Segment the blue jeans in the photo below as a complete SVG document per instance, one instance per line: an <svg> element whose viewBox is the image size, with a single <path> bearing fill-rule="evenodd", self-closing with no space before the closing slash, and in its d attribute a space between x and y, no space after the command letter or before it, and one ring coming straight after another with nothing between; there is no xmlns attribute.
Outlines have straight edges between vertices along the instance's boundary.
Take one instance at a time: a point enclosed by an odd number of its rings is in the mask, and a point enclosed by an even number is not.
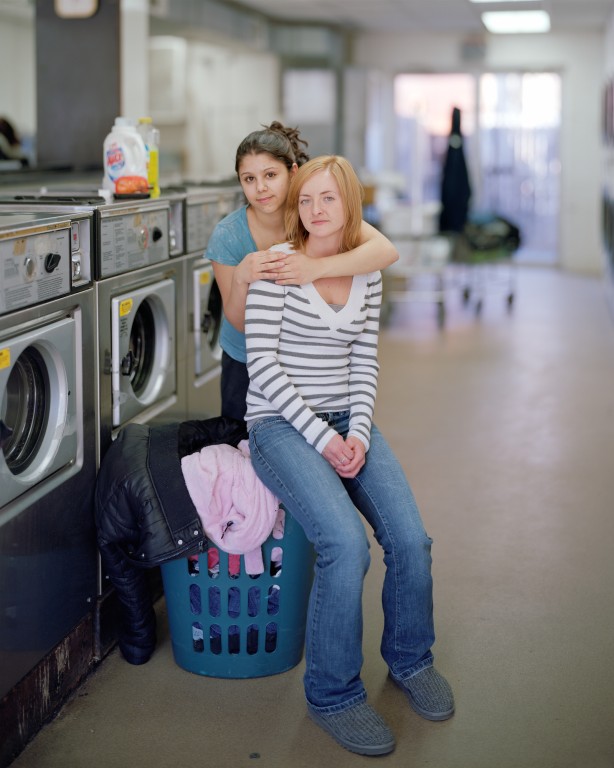
<svg viewBox="0 0 614 768"><path fill-rule="evenodd" d="M425 532L413 494L401 467L379 430L373 424L370 447L364 466L355 479L341 479L325 459L282 416L263 419L254 424L250 432L251 459L258 477L282 502L303 528L316 553L315 575L309 602L306 633L306 666L304 679L306 698L310 705L323 713L340 711L365 700L366 694L360 675L362 664L362 595L364 578L370 564L369 541L357 508L373 529L376 539L383 549L386 569L382 597L384 624L381 653L395 679L405 679L433 663L431 648L434 641L430 539ZM318 414L343 436L347 434L349 412Z"/></svg>

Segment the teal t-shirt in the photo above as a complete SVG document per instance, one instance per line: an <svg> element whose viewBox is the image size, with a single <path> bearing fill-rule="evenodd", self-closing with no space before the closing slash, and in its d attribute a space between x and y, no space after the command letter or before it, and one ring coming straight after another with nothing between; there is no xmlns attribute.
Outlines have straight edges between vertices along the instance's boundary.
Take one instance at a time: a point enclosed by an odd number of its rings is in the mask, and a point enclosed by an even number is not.
<svg viewBox="0 0 614 768"><path fill-rule="evenodd" d="M247 254L256 251L257 247L249 230L247 218L247 206L245 205L229 214L216 225L207 245L205 256L210 260L224 265L235 266L239 264ZM220 344L223 350L231 357L240 362L246 362L245 335L239 331L223 315L220 335Z"/></svg>

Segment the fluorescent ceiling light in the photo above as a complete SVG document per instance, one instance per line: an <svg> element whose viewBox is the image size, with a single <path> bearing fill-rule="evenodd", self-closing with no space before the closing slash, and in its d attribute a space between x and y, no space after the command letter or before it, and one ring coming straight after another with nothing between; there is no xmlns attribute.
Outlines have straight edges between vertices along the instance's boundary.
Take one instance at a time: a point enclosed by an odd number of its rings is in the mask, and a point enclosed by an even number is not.
<svg viewBox="0 0 614 768"><path fill-rule="evenodd" d="M547 12L539 10L533 11L515 11L485 12L481 14L482 21L487 30L492 33L499 34L544 33L550 31L550 18Z"/></svg>

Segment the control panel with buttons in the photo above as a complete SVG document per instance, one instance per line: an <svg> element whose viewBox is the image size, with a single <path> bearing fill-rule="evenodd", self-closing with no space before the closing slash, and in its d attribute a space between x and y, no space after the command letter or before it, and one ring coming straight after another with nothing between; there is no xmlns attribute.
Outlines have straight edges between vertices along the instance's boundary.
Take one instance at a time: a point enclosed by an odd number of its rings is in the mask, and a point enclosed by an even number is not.
<svg viewBox="0 0 614 768"><path fill-rule="evenodd" d="M60 225L38 226L15 228L11 231L0 232L0 315L47 301L71 293L71 230L69 221Z"/></svg>

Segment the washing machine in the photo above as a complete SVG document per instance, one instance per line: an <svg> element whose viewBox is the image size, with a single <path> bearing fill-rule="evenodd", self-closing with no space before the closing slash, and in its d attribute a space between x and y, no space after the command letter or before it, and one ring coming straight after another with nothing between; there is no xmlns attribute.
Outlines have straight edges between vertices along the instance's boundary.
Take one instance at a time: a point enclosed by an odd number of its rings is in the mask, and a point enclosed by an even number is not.
<svg viewBox="0 0 614 768"><path fill-rule="evenodd" d="M222 315L222 300L220 291L215 279L211 262L203 256L193 256L186 261L187 299L187 309L190 327L187 357L185 367L187 379L187 419L202 419L220 415L221 411L221 393L220 386L222 350L219 343L219 337Z"/></svg>
<svg viewBox="0 0 614 768"><path fill-rule="evenodd" d="M95 429L95 304L90 246L93 222L91 212L71 217L29 213L15 214L0 213L0 699L5 695L92 611L97 592L98 563L93 514L93 493L97 469Z"/></svg>
<svg viewBox="0 0 614 768"><path fill-rule="evenodd" d="M215 187L209 188L188 182L186 186L186 247L188 254L185 260L186 304L188 331L185 366L186 378L186 409L188 419L204 419L221 414L220 378L221 374L221 350L219 340L222 312L221 294L215 280L211 263L206 257L206 250L209 238L216 224L226 214L219 188Z"/></svg>
<svg viewBox="0 0 614 768"><path fill-rule="evenodd" d="M171 222L171 201L167 199L113 199L94 188L55 184L10 196L0 197L0 210L17 211L25 209L45 213L72 215L88 212L94 215L94 235L93 254L96 312L96 326L92 339L97 348L96 383L98 453L99 463L120 428L129 422L150 423L178 421L185 419L185 404L179 396L181 389L177 380L177 341L182 319L177 316L177 309L183 303L181 269L174 258L182 250L183 222Z"/></svg>
<svg viewBox="0 0 614 768"><path fill-rule="evenodd" d="M187 192L184 186L177 184L161 189L161 198L169 202L170 210L169 241L170 256L173 261L173 267L177 272L176 342L177 358L177 402L173 409L179 422L188 418L187 405L188 377L187 365L190 336L188 312L188 297L187 292L188 278L187 273L188 269L186 248L187 230Z"/></svg>
<svg viewBox="0 0 614 768"><path fill-rule="evenodd" d="M207 244L214 227L226 212L223 206L223 198L217 188L202 188L194 184L189 183L162 189L161 197L171 200L171 209L178 198L182 199L184 230L183 242L185 253L173 261L181 273L181 294L183 298L179 310L177 319L181 341L178 345L178 363L181 401L185 419L203 419L219 415L221 410L220 382L221 368L221 349L219 345L219 334L222 312L221 295L213 274L212 264L205 257ZM170 220L179 221L179 214L173 214Z"/></svg>
<svg viewBox="0 0 614 768"><path fill-rule="evenodd" d="M218 187L207 188L188 182L185 186L186 193L185 204L185 253L190 254L196 254L203 255L210 236L217 223L225 214L222 204L223 200Z"/></svg>
<svg viewBox="0 0 614 768"><path fill-rule="evenodd" d="M100 212L99 267L95 284L97 311L98 363L99 373L99 418L100 450L102 456L118 431L129 422L154 424L184 420L185 410L181 401L178 380L178 343L182 322L178 313L182 303L182 270L177 258L171 259L169 232L169 201L158 200L136 205L133 210L118 210L112 205Z"/></svg>
<svg viewBox="0 0 614 768"><path fill-rule="evenodd" d="M185 185L195 193L199 191L202 193L211 193L215 194L218 200L218 216L223 217L247 202L241 186L235 176L225 178L206 178L186 181Z"/></svg>

